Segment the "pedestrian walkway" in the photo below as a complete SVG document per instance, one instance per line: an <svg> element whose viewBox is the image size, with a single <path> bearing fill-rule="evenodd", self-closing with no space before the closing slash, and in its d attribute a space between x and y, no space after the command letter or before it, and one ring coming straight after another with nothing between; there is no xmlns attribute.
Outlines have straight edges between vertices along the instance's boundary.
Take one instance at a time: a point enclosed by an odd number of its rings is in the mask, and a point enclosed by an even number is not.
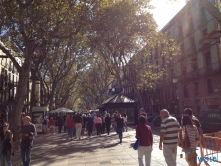
<svg viewBox="0 0 221 166"><path fill-rule="evenodd" d="M66 141L66 133L55 134L41 135L36 136L34 143L34 147L32 150L32 156L31 166L138 166L137 151L133 150L132 145L135 140L135 132L132 128L127 132L123 132L123 143L119 144L118 134L117 136L113 131L109 136L105 134L100 137L96 136L92 136L89 140L86 135L81 139ZM151 166L166 166L162 151L158 147L159 139L159 135L154 134L154 143L151 162ZM17 150L14 157L12 159L14 166L22 166L20 156L20 152ZM179 157L181 150L182 149L178 148L177 162L177 166L187 166L185 159Z"/></svg>

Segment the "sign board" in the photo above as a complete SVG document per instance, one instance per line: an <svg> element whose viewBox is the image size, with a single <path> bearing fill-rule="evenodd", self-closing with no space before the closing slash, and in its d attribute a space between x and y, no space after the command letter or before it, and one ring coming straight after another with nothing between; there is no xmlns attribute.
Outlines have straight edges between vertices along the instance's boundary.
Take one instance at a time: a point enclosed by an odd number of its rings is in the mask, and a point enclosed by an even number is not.
<svg viewBox="0 0 221 166"><path fill-rule="evenodd" d="M206 132L214 132L221 131L221 109L211 109L209 110L203 110L201 111L201 115L199 119L201 123L203 131Z"/></svg>
<svg viewBox="0 0 221 166"><path fill-rule="evenodd" d="M36 129L37 133L41 133L43 131L42 128L42 123L40 124L35 124Z"/></svg>
<svg viewBox="0 0 221 166"><path fill-rule="evenodd" d="M42 123L44 116L44 112L40 111L38 112L32 112L32 122L35 126L36 127L36 131L39 133L40 132L42 132Z"/></svg>

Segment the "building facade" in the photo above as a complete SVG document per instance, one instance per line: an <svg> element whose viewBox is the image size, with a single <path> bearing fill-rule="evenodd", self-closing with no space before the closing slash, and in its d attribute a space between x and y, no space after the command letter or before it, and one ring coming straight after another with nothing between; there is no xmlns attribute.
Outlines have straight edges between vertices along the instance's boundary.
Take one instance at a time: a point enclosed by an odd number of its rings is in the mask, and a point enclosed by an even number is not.
<svg viewBox="0 0 221 166"><path fill-rule="evenodd" d="M166 108L173 114L182 114L184 109L188 107L193 109L195 115L199 115L201 110L221 108L221 26L213 16L196 0L191 0L173 17L161 31L163 32L167 32L180 46L181 55L174 58L170 64L166 64L167 59L161 55L162 51L160 48L153 49L153 53L149 56L145 62L159 67L166 68L167 75L164 81L164 85L157 88L154 91L150 90L144 90L141 92L145 109L148 112L158 114L161 109ZM136 98L136 94L134 92L132 87L125 89L124 94L132 99ZM220 0L210 1L219 8L220 7Z"/></svg>
<svg viewBox="0 0 221 166"><path fill-rule="evenodd" d="M197 0L190 0L186 5L162 30L163 32L168 31L175 40L180 43L181 49L181 56L175 58L173 65L173 71L172 75L175 86L174 92L177 105L181 113L187 107L193 108L196 115L199 115L200 111L207 109L216 109L221 108L221 39L220 41L221 33L221 26L217 21L204 7L199 4ZM218 6L221 2L219 0L211 1Z"/></svg>
<svg viewBox="0 0 221 166"><path fill-rule="evenodd" d="M0 71L1 75L0 80L0 102L1 116L7 120L8 120L9 113L12 111L12 105L15 99L16 90L16 86L18 82L19 76L19 75L16 69L10 59L6 57L4 53L0 50ZM20 60L18 59L17 59L18 61Z"/></svg>

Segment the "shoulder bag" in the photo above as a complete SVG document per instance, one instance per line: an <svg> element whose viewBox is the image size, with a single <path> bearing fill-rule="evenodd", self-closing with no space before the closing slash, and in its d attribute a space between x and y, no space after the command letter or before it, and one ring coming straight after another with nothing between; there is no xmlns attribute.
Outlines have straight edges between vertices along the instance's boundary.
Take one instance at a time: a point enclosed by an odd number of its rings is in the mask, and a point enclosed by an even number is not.
<svg viewBox="0 0 221 166"><path fill-rule="evenodd" d="M179 146L182 148L187 149L185 148L190 148L191 146L191 145L188 135L187 130L185 125L185 129L183 130L185 130L185 134L184 139L180 140L179 142Z"/></svg>
<svg viewBox="0 0 221 166"><path fill-rule="evenodd" d="M4 148L4 143L10 133L10 130L8 130L4 138L1 142L0 152L1 154Z"/></svg>

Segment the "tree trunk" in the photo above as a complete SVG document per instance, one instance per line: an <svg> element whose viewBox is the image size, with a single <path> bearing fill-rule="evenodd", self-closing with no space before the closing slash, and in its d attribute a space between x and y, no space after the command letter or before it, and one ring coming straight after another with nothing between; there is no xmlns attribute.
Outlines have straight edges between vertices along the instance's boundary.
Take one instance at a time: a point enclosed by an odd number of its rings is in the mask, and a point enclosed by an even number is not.
<svg viewBox="0 0 221 166"><path fill-rule="evenodd" d="M138 99L139 106L144 109L143 99L142 98L140 92L137 88L138 87L134 86L134 89L137 95Z"/></svg>
<svg viewBox="0 0 221 166"><path fill-rule="evenodd" d="M30 114L32 114L32 109L35 105L36 107L36 101L35 103L36 96L35 91L36 93L36 80L32 80L31 94L30 107Z"/></svg>
<svg viewBox="0 0 221 166"><path fill-rule="evenodd" d="M19 135L21 124L21 113L23 109L24 105L24 102L27 96L27 90L29 75L29 70L26 69L31 65L27 64L27 65L24 64L19 73L19 80L18 85L16 89L17 90L15 98L15 103L13 106L13 108L9 122L10 126L10 131L11 129L14 134L14 139L17 140Z"/></svg>

